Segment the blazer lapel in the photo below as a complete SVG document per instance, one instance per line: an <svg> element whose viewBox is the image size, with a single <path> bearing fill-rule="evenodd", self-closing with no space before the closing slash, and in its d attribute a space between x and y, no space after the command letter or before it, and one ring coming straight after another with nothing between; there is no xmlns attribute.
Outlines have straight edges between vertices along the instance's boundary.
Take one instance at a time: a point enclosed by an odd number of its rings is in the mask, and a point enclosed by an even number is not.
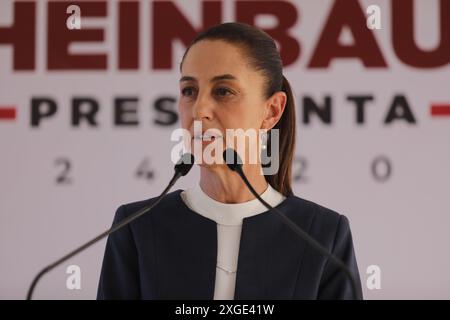
<svg viewBox="0 0 450 320"><path fill-rule="evenodd" d="M178 202L176 208L156 223L160 224L153 229L157 232L154 239L157 249L156 262L158 279L156 279L159 299L213 299L216 268L217 250L217 227L215 222L190 211Z"/></svg>
<svg viewBox="0 0 450 320"><path fill-rule="evenodd" d="M305 243L287 226L281 220L274 212L269 211L243 219L243 223L238 261L235 295L234 299L290 299L294 296L297 281L305 248ZM311 220L306 218L301 223L301 227L307 231ZM289 201L286 200L279 209Z"/></svg>

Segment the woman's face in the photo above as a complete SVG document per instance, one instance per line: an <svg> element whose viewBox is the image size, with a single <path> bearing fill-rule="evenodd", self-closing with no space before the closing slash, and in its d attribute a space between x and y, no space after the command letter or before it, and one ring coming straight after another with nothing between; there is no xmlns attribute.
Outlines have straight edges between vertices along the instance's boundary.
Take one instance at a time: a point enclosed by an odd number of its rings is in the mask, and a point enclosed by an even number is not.
<svg viewBox="0 0 450 320"><path fill-rule="evenodd" d="M270 129L276 124L284 107L286 97L284 92L280 92L266 100L264 96L264 77L247 65L247 61L240 49L234 45L218 40L203 40L192 46L185 57L182 66L180 84L179 112L183 129L189 130L194 137L194 120L200 121L202 126L202 132L212 128L217 129L225 139L225 129L240 129L247 130ZM202 148L210 141L202 141Z"/></svg>

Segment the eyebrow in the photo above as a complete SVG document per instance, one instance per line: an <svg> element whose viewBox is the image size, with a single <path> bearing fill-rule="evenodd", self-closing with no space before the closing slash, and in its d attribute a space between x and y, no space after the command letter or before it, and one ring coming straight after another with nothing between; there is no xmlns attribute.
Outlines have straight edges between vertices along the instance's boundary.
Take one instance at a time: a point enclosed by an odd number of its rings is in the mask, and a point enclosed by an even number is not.
<svg viewBox="0 0 450 320"><path fill-rule="evenodd" d="M222 74L224 75L219 75L214 77L209 81L211 82L216 82L222 80L237 80L237 78L230 74ZM198 80L194 77L190 76L184 76L180 79L180 83L184 81L196 81Z"/></svg>

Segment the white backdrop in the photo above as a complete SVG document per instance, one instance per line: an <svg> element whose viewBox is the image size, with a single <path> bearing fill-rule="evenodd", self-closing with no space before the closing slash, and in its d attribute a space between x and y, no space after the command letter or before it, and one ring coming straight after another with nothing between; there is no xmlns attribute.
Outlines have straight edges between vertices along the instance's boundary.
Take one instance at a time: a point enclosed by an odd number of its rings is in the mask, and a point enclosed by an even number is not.
<svg viewBox="0 0 450 320"><path fill-rule="evenodd" d="M316 202L346 215L350 220L366 299L450 298L450 234L448 230L450 223L450 116L432 116L431 104L450 104L450 32L440 32L439 23L445 0L416 0L413 18L415 29L414 39L422 51L433 51L440 42L445 60L435 67L418 67L404 62L394 50L393 21L407 15L407 10L393 15L392 2L385 0L357 1L364 15L366 7L374 3L381 8L381 30L371 30L387 67L372 67L363 64L361 57L333 58L327 67L309 67L314 51L334 5L340 6L342 1L320 0L290 1L296 20L288 33L299 43L301 50L295 61L285 67L285 74L293 88L297 102L298 138L294 191L296 195ZM93 28L104 30L105 40L71 46L74 52L106 53L108 63L105 70L50 70L47 63L49 38L47 1L34 1L36 22L28 21L21 26L34 31L27 36L35 39L34 68L18 71L14 65L14 50L6 31L14 22L14 0L1 0L0 5L0 299L23 299L32 278L39 269L110 226L115 209L123 203L154 197L164 188L172 174L170 133L180 125L173 117L176 112L178 93L179 64L186 45L179 39L172 40L171 68L154 69L152 61L157 43L152 42L156 31L164 36L166 29L154 30L155 10L152 1L139 1L139 69L121 70L118 66L118 1L108 1L106 17L90 18L82 17L82 30ZM105 240L43 277L35 292L35 298L88 299L95 298ZM93 98L98 104L95 128L83 120L78 127L72 124L73 98ZM138 100L128 108L135 109L125 118L138 121L138 125L120 126L114 123L114 99L125 97ZM194 28L202 26L202 1L173 1ZM54 100L57 112L32 126L32 99L45 98ZM326 124L314 114L307 124L303 113L311 100L323 107L328 96L330 100L331 122ZM385 120L396 96L405 97L415 122L405 121L404 107L397 110L397 118L386 124ZM77 264L81 269L81 290L66 289L66 267ZM381 268L381 289L370 290L366 287L367 269L372 264ZM364 123L357 123L355 105L348 96L373 96L366 104ZM236 21L236 1L219 1L222 5L221 22ZM275 11L256 18L256 24L262 28L273 28L279 21ZM357 46L351 28L343 28L338 41L344 46ZM199 172L197 168L174 188L183 189L197 182ZM449 10L444 15L449 27L450 14ZM356 19L350 11L347 19ZM258 1L254 8L264 8ZM407 6L409 1L398 1ZM157 101L166 98L162 104Z"/></svg>

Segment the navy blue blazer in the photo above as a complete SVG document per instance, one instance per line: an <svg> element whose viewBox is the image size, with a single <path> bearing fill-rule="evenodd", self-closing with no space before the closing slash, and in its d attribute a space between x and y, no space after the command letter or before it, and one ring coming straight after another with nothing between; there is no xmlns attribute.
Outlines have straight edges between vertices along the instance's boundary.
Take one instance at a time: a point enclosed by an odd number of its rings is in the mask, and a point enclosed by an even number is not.
<svg viewBox="0 0 450 320"><path fill-rule="evenodd" d="M150 212L110 235L107 241L98 288L97 299L213 299L215 282L217 251L217 223L193 211L185 204L180 194L183 191L179 189L170 193ZM285 225L275 213L268 211L243 219L234 299L353 299L354 297L349 279L336 265L310 247ZM291 195L276 207L285 214L346 264L356 279L361 298L362 294L360 279L348 219L334 211L302 198ZM157 198L152 198L123 205L117 209L113 225L139 209L154 202Z"/></svg>

